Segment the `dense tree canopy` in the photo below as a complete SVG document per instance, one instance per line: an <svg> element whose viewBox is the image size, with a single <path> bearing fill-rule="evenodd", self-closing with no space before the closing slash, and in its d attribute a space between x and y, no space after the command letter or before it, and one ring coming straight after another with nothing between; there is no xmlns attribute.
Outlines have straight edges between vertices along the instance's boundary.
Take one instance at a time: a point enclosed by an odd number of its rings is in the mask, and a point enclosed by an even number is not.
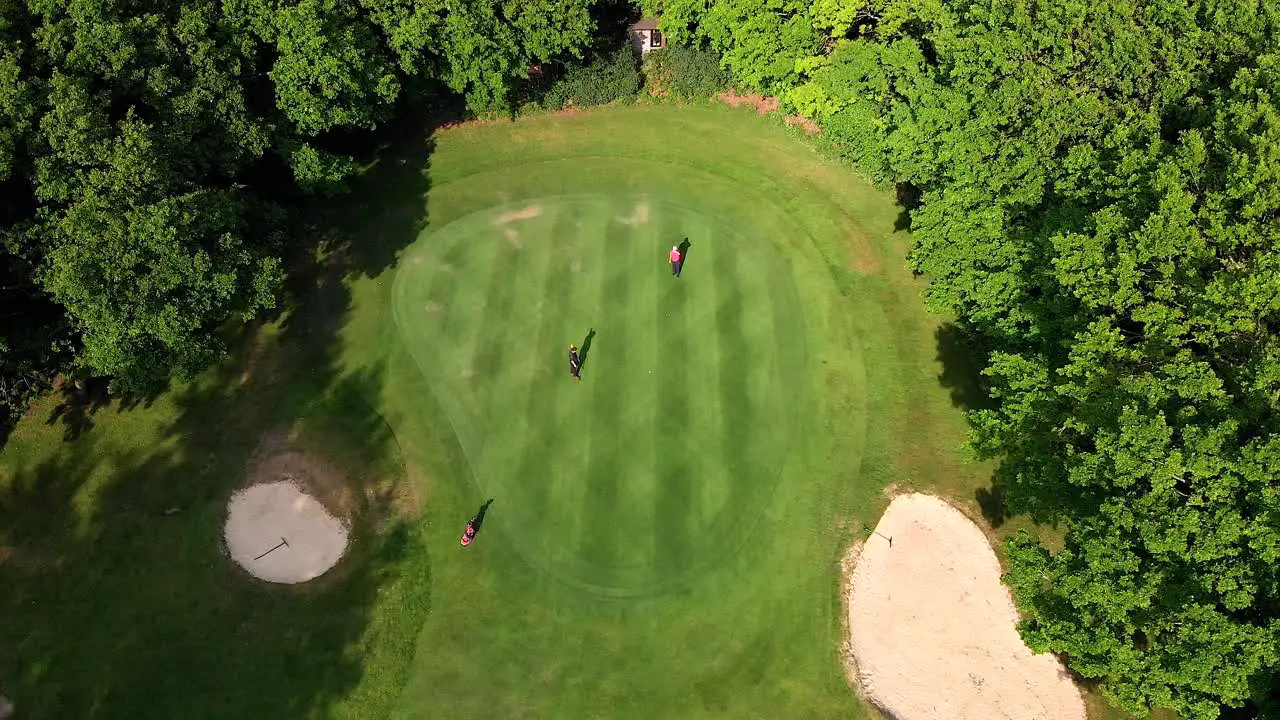
<svg viewBox="0 0 1280 720"><path fill-rule="evenodd" d="M0 0L0 181L6 202L0 210L0 289L5 315L0 318L0 389L7 416L62 363L70 359L85 373L109 375L125 390L153 386L171 373L200 370L222 350L215 330L230 320L249 317L274 303L281 282L284 218L278 168L287 168L303 191L336 192L355 166L325 139L333 132L369 131L395 113L408 92L457 92L476 110L502 109L531 64L580 56L594 29L592 0L497 2L493 0L289 0L285 2L177 0Z"/></svg>
<svg viewBox="0 0 1280 720"><path fill-rule="evenodd" d="M915 266L930 276L929 303L960 318L992 350L987 374L997 406L971 412L976 448L1000 462L997 478L1013 510L1064 521L1066 548L1053 553L1028 536L1010 544L1008 579L1026 618L1022 632L1034 647L1067 655L1073 668L1127 707L1169 706L1189 718L1216 718L1224 705L1269 714L1280 660L1280 434L1280 56L1274 54L1280 10L1275 2L1016 2L877 0L862 6L731 0L667 0L665 22L671 35L719 49L725 65L746 86L780 95L792 109L821 121L826 142L877 176L912 186L921 198L912 213ZM763 24L784 30L773 34L743 31Z"/></svg>

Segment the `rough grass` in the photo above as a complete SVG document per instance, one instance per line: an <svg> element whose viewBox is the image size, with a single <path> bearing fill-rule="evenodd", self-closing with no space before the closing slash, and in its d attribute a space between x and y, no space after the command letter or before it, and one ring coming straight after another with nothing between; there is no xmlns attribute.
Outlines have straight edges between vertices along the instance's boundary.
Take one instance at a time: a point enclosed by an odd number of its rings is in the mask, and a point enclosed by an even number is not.
<svg viewBox="0 0 1280 720"><path fill-rule="evenodd" d="M405 478L391 436L361 398L365 389L340 382L329 389L296 377L288 383L237 385L241 370L231 365L159 398L149 406L121 412L117 405L97 410L91 427L73 441L64 441L64 426L42 424L56 400L39 405L0 456L0 625L0 685L24 718L113 717L305 717L321 712L339 717L378 717L398 689L412 647L411 636L430 607L430 554L418 524L396 520L395 504ZM328 576L302 587L270 587L250 578L224 557L220 544L224 507L231 488L244 481L248 460L263 439L276 434L341 466L359 498L350 553Z"/></svg>
<svg viewBox="0 0 1280 720"><path fill-rule="evenodd" d="M900 214L891 197L823 160L785 128L767 125L746 109L646 106L450 128L420 147L388 152L352 196L319 214L311 230L321 251L299 263L295 305L249 333L236 357L191 383L139 405L41 403L0 452L0 686L24 718L99 717L865 717L841 669L840 557L887 503L886 487L928 488L951 496L976 517L989 470L961 460L964 425L957 408L973 403L971 365L920 306L921 283L904 268ZM264 440L281 434L340 465L363 500L351 551L330 575L300 588L268 587L248 579L219 553L225 499ZM580 387L567 377L565 350L596 329ZM457 544L463 524L488 497L496 497L475 546ZM684 279L667 275L665 250L686 235L693 243Z"/></svg>

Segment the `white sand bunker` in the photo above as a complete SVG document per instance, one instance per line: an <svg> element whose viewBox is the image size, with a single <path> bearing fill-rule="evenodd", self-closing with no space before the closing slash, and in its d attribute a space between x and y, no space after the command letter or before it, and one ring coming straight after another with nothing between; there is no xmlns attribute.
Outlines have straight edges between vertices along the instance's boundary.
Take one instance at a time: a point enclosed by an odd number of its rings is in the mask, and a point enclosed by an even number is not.
<svg viewBox="0 0 1280 720"><path fill-rule="evenodd" d="M266 581L291 584L311 580L333 567L344 554L348 540L348 531L344 524L327 511L323 505L292 482L278 481L251 486L233 495L229 503L225 532L226 543L232 558L254 576Z"/></svg>
<svg viewBox="0 0 1280 720"><path fill-rule="evenodd" d="M859 683L870 700L896 720L1084 720L1086 714L1079 692L1055 656L1032 654L1015 631L1018 617L1007 590L1000 582L1001 567L983 532L960 512L936 497L914 493L894 499L875 530L893 542L872 534L855 564L849 591L850 643Z"/></svg>

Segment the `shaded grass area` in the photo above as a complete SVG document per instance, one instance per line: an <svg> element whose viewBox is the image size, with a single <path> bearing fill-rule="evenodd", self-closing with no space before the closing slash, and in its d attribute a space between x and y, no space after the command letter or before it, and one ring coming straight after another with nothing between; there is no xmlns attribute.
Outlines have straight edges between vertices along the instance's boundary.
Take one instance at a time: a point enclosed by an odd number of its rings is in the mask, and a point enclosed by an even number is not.
<svg viewBox="0 0 1280 720"><path fill-rule="evenodd" d="M343 355L340 335L352 312L347 280L381 273L425 222L425 144L395 148L355 194L300 231L289 300L278 315L246 330L236 356L193 381L151 398L111 399L91 385L83 393L70 386L38 403L0 453L0 692L12 699L21 718L221 718L382 717L398 692L413 646L412 637L431 606L431 555L415 515L417 478L429 468L407 468L393 433L374 404L382 389L385 359L374 351L362 359ZM349 553L331 573L303 586L274 586L253 580L225 557L221 539L226 500L245 481L248 464L268 439L323 456L344 473L353 502L342 510L353 528Z"/></svg>

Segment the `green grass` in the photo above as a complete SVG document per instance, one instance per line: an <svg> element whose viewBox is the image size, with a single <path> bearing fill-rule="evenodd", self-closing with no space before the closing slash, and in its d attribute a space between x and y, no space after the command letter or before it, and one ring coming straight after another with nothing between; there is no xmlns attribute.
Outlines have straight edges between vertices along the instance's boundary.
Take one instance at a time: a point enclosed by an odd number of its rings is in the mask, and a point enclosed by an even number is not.
<svg viewBox="0 0 1280 720"><path fill-rule="evenodd" d="M92 428L71 443L63 440L64 427L40 423L58 401L53 398L39 406L0 455L0 667L0 691L13 699L22 717L304 717L349 708L342 715L361 716L363 705L385 706L397 690L413 645L407 639L430 608L430 557L419 526L395 521L377 508L404 478L391 434L363 400L355 379L326 388L303 381L237 384L243 369L229 366L146 407L118 413L118 406L99 409ZM223 556L220 546L223 506L232 487L243 482L245 465L263 433L278 428L295 432L298 446L322 451L371 494L353 518L360 542L333 574L303 588L268 588L242 574ZM362 441L335 446L331 439L354 437Z"/></svg>
<svg viewBox="0 0 1280 720"><path fill-rule="evenodd" d="M394 291L396 325L419 369L444 403L482 493L500 500L493 523L530 562L577 588L607 596L648 595L688 585L735 553L769 501L796 432L804 432L807 391L801 369L809 363L796 288L774 246L747 226L659 196L618 194L558 195L481 210L434 232L405 254ZM582 384L568 377L566 351L570 341L582 345L593 328ZM691 245L683 279L672 278L666 260L669 248L687 238ZM537 168L521 180L535 188L544 173L575 172L557 164ZM601 166L616 170L618 163L574 162L577 172Z"/></svg>
<svg viewBox="0 0 1280 720"><path fill-rule="evenodd" d="M868 717L843 678L838 560L887 502L886 487L929 489L949 495L975 518L989 469L960 460L965 427L956 406L971 402L971 373L918 301L923 285L903 267L904 238L892 198L821 158L788 130L724 107L643 106L458 127L435 134L433 151L389 152L356 193L317 217L311 230L322 252L304 265L290 310L250 332L234 359L138 408L100 407L74 440L48 398L0 453L0 688L25 717L338 717ZM358 496L351 553L331 574L301 588L264 587L239 573L218 550L224 503L265 438L285 436L341 466ZM466 520L490 497L495 499L476 544L463 550L456 542ZM568 378L566 350L595 329L581 383ZM693 243L682 279L670 277L665 253L685 236Z"/></svg>
<svg viewBox="0 0 1280 720"><path fill-rule="evenodd" d="M434 509L452 505L454 520L433 528L432 543L455 543L461 523L481 501L496 497L476 546L440 555L433 568L438 591L395 717L429 717L443 710L460 717L858 717L866 714L846 686L839 658L842 624L836 564L844 548L884 505L883 487L972 482L978 471L957 461L964 427L938 377L936 326L918 305L919 285L903 267L897 209L886 195L826 163L783 130L727 109L657 107L462 127L442 135L432 161L429 228L402 256L390 293L394 330L405 348L389 372L406 396L432 400L404 413L423 427L448 419L465 463L429 491ZM568 377L565 351L596 329L581 384ZM693 243L682 279L669 276L666 252L686 236Z"/></svg>

